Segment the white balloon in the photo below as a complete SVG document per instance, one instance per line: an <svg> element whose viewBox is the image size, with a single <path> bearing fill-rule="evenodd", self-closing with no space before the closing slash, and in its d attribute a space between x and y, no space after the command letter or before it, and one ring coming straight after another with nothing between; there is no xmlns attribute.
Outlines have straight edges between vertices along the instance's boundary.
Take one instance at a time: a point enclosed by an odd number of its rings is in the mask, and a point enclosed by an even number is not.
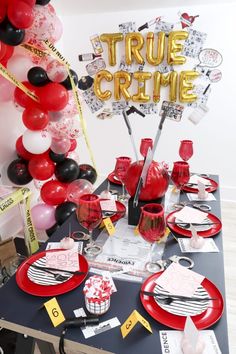
<svg viewBox="0 0 236 354"><path fill-rule="evenodd" d="M50 147L52 139L50 133L45 130L37 131L26 130L24 134L23 133L22 143L26 150L34 154L40 154L46 152Z"/></svg>
<svg viewBox="0 0 236 354"><path fill-rule="evenodd" d="M27 81L27 74L28 72L34 65L29 57L23 55L17 54L10 58L7 64L7 68L11 74L12 74L20 81Z"/></svg>

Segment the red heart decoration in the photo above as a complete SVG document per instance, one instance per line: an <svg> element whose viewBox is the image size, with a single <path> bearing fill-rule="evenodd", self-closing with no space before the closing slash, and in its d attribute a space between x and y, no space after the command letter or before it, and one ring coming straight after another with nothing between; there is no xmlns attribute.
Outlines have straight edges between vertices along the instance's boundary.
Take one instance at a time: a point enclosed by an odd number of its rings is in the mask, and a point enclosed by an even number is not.
<svg viewBox="0 0 236 354"><path fill-rule="evenodd" d="M191 26L192 23L194 22L195 18L194 16L190 16L186 13L184 13L182 14L180 19L182 20L181 22L182 28L188 27Z"/></svg>

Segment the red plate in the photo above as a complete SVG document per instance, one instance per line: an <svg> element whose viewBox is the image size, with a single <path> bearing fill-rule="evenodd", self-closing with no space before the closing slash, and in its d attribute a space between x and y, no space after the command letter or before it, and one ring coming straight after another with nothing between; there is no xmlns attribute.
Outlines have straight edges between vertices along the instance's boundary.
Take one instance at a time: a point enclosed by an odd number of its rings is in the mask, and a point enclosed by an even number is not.
<svg viewBox="0 0 236 354"><path fill-rule="evenodd" d="M217 223L213 225L212 225L211 229L203 231L199 231L197 232L199 236L201 236L205 238L213 236L217 234L221 231L222 227L222 224L220 220L214 214L208 213L208 219L212 222ZM183 236L190 237L192 236L191 231L184 229L175 224L170 223L173 222L175 222L175 213L179 211L178 209L177 211L171 212L171 213L167 215L166 222L168 227L173 231Z"/></svg>
<svg viewBox="0 0 236 354"><path fill-rule="evenodd" d="M206 188L206 191L209 192L214 192L218 187L218 183L212 179L204 177L204 179L208 180L211 184L211 186ZM198 189L196 188L191 187L187 186L183 186L185 187L182 187L182 190L186 192L193 193L198 193Z"/></svg>
<svg viewBox="0 0 236 354"><path fill-rule="evenodd" d="M122 183L116 178L115 173L114 171L110 173L107 178L108 178L109 181L114 184L121 185Z"/></svg>
<svg viewBox="0 0 236 354"><path fill-rule="evenodd" d="M211 326L217 322L223 314L224 306L224 301L222 296L220 292L214 284L206 278L205 278L201 284L207 292L209 296L213 298L217 298L217 300L210 300L209 306L207 310L200 314L195 316L191 316L192 319L196 327L200 330L205 329ZM186 316L180 316L172 314L166 311L159 306L156 302L153 297L145 295L140 293L140 297L142 304L149 315L162 324L174 329L179 330L183 330L185 325ZM161 272L154 274L148 278L146 280L143 284L141 290L152 292L157 284L154 281L163 273Z"/></svg>
<svg viewBox="0 0 236 354"><path fill-rule="evenodd" d="M26 263L32 264L37 260L45 256L47 252L56 252L59 250L46 250L48 251L43 251L32 256L22 263L19 267L16 273L16 280L17 284L20 288L22 290L32 295L39 296L54 296L58 295L63 294L72 290L79 286L87 276L89 267L86 259L82 255L78 254L80 267L80 271L85 272L85 274L81 275L74 275L67 281L61 284L47 286L34 283L28 278L27 273L29 267L31 266Z"/></svg>
<svg viewBox="0 0 236 354"><path fill-rule="evenodd" d="M118 201L116 201L117 212L118 211L120 212L118 213L113 212L116 213L110 217L110 218L113 223L119 220L120 219L125 216L126 212L126 208L124 204ZM100 199L101 201L104 200L108 200L106 199Z"/></svg>

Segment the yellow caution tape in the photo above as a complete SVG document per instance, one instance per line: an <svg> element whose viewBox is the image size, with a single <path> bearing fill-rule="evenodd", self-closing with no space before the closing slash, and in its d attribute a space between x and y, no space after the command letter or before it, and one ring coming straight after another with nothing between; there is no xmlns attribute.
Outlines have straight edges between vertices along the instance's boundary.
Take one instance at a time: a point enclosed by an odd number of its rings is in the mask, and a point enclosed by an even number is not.
<svg viewBox="0 0 236 354"><path fill-rule="evenodd" d="M90 158L95 169L96 171L96 166L94 158L89 140L87 132L85 120L83 116L82 109L79 99L78 92L75 85L73 78L70 72L70 65L66 59L61 54L57 49L49 40L45 40L44 43L48 51L52 56L56 57L58 61L62 64L66 66L70 80L73 92L76 105L80 118L82 130L86 144L87 148L89 152Z"/></svg>
<svg viewBox="0 0 236 354"><path fill-rule="evenodd" d="M25 230L25 239L26 245L28 249L29 254L33 254L34 253L39 249L39 245L33 224L32 222L30 210L30 197L32 193L29 188L21 188L19 189L0 201L0 216L21 202L24 202L24 208L25 214L24 212Z"/></svg>
<svg viewBox="0 0 236 354"><path fill-rule="evenodd" d="M16 86L20 89L33 100L38 102L39 100L37 96L26 87L26 86L16 79L14 75L12 74L0 63L0 74L14 85Z"/></svg>
<svg viewBox="0 0 236 354"><path fill-rule="evenodd" d="M37 48L37 47L27 43L23 43L25 44L21 44L20 46L28 51L32 54L37 56L41 58L45 58L44 57L49 55L48 53L44 51L39 48Z"/></svg>

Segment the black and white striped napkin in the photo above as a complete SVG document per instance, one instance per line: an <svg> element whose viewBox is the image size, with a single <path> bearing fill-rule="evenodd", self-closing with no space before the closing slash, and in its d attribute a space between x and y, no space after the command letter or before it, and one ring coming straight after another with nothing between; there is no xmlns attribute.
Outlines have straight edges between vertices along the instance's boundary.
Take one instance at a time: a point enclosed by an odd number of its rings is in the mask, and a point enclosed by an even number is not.
<svg viewBox="0 0 236 354"><path fill-rule="evenodd" d="M208 308L209 304L209 300L203 301L193 301L175 300L170 304L169 305L161 303L158 299L157 297L154 297L155 300L160 307L166 311L175 315L182 316L192 316L200 314L206 310ZM200 285L196 290L194 294L193 293L193 297L204 298L209 297L209 296L206 290ZM156 285L153 291L155 293L170 296L171 294L160 286L161 285Z"/></svg>
<svg viewBox="0 0 236 354"><path fill-rule="evenodd" d="M67 274L69 273L64 273L61 271L55 273L59 273L63 275L67 276L67 279L60 281L56 280L53 275L42 270L37 269L30 266L28 269L27 274L28 278L33 282L40 285L50 286L64 283L64 282L69 280L73 275ZM42 257L33 263L33 265L44 267L46 266L46 257Z"/></svg>

